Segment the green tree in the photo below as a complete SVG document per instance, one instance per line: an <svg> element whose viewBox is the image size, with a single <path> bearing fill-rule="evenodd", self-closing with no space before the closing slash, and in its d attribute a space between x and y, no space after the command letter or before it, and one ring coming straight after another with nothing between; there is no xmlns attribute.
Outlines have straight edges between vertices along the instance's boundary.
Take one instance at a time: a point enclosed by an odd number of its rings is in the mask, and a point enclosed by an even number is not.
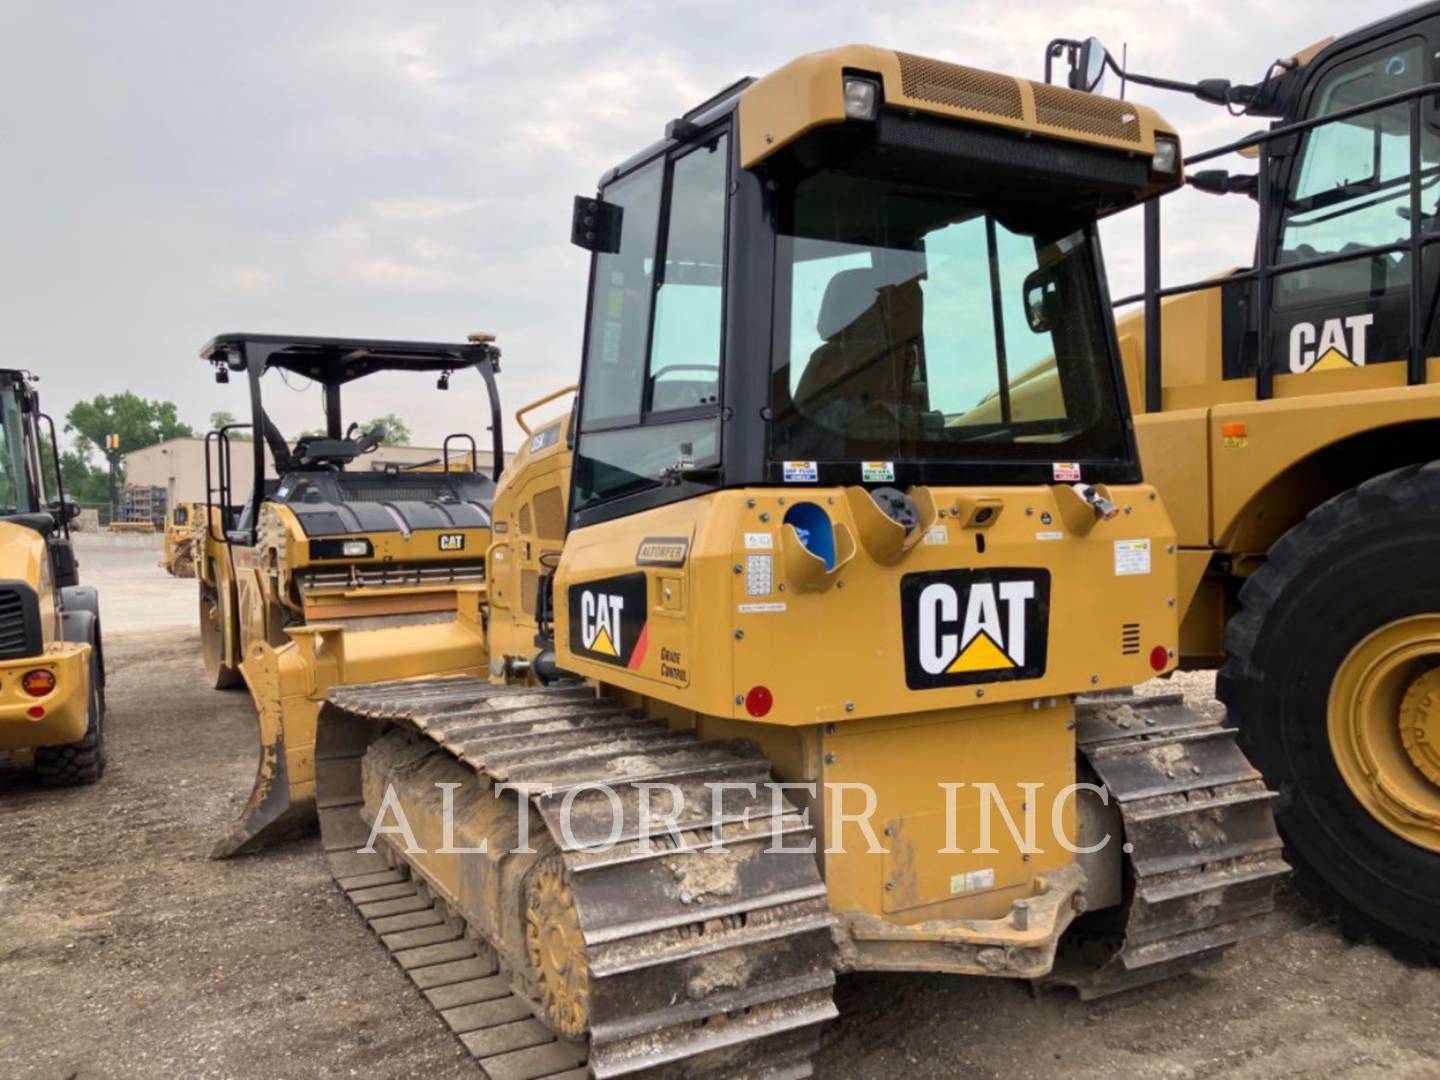
<svg viewBox="0 0 1440 1080"><path fill-rule="evenodd" d="M61 450L61 473L66 497L88 506L108 503L108 466L92 467L74 448ZM41 444L42 462L46 490L52 499L58 496L55 486L54 458L49 444L47 440Z"/></svg>
<svg viewBox="0 0 1440 1080"><path fill-rule="evenodd" d="M228 411L220 410L211 413L209 417L209 428L213 431L217 431L224 427L237 423L237 419L234 414ZM233 441L248 441L251 437L249 431L232 431L227 438Z"/></svg>
<svg viewBox="0 0 1440 1080"><path fill-rule="evenodd" d="M193 437L194 433L190 426L179 420L177 408L173 402L144 399L129 391L114 395L98 395L90 400L77 403L66 416L65 432L74 436L73 445L88 465L95 453L103 459L107 435L114 433L120 436L120 452L126 453L173 438Z"/></svg>

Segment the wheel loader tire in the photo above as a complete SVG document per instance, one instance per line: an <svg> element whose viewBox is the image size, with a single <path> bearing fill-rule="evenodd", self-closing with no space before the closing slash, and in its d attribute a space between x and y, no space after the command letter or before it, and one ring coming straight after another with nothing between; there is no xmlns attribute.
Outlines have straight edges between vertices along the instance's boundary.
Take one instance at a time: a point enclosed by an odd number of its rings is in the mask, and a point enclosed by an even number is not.
<svg viewBox="0 0 1440 1080"><path fill-rule="evenodd" d="M1414 828L1377 793L1346 781L1351 741L1334 742L1331 731L1353 716L1375 716L1375 746L1392 737L1398 747L1406 701L1395 689L1380 697L1390 678L1402 687L1440 664L1440 638L1430 633L1440 622L1440 463L1403 468L1377 477L1322 504L1274 544L1265 563L1240 590L1241 611L1228 624L1224 638L1226 658L1216 689L1249 757L1279 793L1275 814L1301 889L1339 917L1341 930L1354 939L1376 941L1407 961L1440 963L1440 817L1431 833L1425 815L1440 808L1440 781L1427 796L1422 758L1412 764L1392 747L1384 769L1410 793L1419 792L1420 824ZM1394 660L1369 663L1372 651L1386 648ZM1394 731L1387 736L1384 707L1388 699ZM1346 672L1367 671L1366 678L1352 681Z"/></svg>
<svg viewBox="0 0 1440 1080"><path fill-rule="evenodd" d="M207 588L202 587L199 591L199 623L204 661L207 680L214 689L231 689L243 685L243 679L239 671L224 662L224 630L220 624L224 616L216 596Z"/></svg>
<svg viewBox="0 0 1440 1080"><path fill-rule="evenodd" d="M104 739L104 715L103 694L97 674L97 662L93 659L89 675L88 698L88 720L86 734L77 742L36 749L35 755L35 769L38 780L44 786L52 787L88 785L97 782L103 774L106 766L106 751Z"/></svg>

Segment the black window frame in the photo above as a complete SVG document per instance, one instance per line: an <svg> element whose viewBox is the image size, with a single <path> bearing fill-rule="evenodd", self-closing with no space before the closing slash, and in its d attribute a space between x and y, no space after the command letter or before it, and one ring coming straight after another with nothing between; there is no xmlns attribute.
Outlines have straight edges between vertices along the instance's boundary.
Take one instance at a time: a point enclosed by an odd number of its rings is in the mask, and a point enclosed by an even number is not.
<svg viewBox="0 0 1440 1080"><path fill-rule="evenodd" d="M716 489L725 457L728 354L731 337L733 229L732 199L740 170L731 108L691 137L664 142L603 178L598 190L602 200L609 187L660 161L663 168L658 224L638 400L634 414L587 424L583 416L590 373L591 325L596 297L596 276L600 253L592 254L588 273L580 383L573 440L574 466L571 471L570 528L577 528L689 498ZM725 138L724 221L722 225L722 297L716 403L680 408L651 409L649 383L659 291L664 282L664 268L670 233L670 213L675 164L694 153L700 153L720 138ZM661 429L667 426L714 418L717 454L713 467L707 463L704 474L714 474L715 481L678 477L670 482L660 481L644 489L579 505L578 479L581 470L580 457L586 436L644 427Z"/></svg>

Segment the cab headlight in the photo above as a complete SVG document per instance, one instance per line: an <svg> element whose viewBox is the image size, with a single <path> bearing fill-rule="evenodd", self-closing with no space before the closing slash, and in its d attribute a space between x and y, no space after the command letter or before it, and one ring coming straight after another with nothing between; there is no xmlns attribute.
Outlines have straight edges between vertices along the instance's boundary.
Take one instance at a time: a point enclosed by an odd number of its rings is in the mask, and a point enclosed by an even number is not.
<svg viewBox="0 0 1440 1080"><path fill-rule="evenodd" d="M1152 160L1151 168L1154 172L1173 176L1178 170L1180 163L1179 143L1176 139L1157 137L1155 144L1156 148Z"/></svg>
<svg viewBox="0 0 1440 1080"><path fill-rule="evenodd" d="M878 104L879 92L878 84L872 80L858 77L846 77L843 82L844 111L847 118L868 121L875 119Z"/></svg>

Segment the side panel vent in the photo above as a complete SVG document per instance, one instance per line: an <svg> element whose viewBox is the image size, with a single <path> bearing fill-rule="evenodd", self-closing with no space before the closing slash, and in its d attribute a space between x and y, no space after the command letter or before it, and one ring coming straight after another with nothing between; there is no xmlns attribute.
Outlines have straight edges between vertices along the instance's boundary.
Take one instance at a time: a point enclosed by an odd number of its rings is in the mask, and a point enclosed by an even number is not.
<svg viewBox="0 0 1440 1080"><path fill-rule="evenodd" d="M38 599L33 589L23 582L0 583L0 658L13 659L39 655L43 649L43 637L40 624Z"/></svg>
<svg viewBox="0 0 1440 1080"><path fill-rule="evenodd" d="M1122 654L1128 656L1138 655L1141 648L1141 632L1140 625L1131 623L1122 625Z"/></svg>
<svg viewBox="0 0 1440 1080"><path fill-rule="evenodd" d="M1024 116L1019 82L1010 77L933 60L901 52L896 54L899 60L902 92L912 99L1021 120Z"/></svg>

